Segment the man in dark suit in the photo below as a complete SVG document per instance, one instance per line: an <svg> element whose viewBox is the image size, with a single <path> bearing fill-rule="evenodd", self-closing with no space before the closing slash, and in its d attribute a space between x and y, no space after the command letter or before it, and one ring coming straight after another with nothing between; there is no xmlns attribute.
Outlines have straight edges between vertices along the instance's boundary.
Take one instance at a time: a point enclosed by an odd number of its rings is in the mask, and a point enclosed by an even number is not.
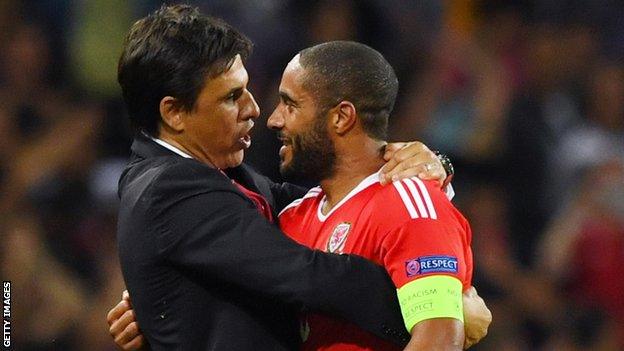
<svg viewBox="0 0 624 351"><path fill-rule="evenodd" d="M327 254L300 246L282 234L273 223L276 211L306 191L288 184L276 184L242 164L244 152L251 144L249 133L259 113L258 107L247 87L248 76L243 63L252 48L249 40L224 22L201 15L194 7L172 6L163 8L135 23L128 36L119 63L118 76L131 121L137 132L132 148L132 157L119 182L120 208L118 222L118 246L123 274L143 333L153 350L295 350L300 342L295 313L303 308L329 314L349 320L364 329L399 344L409 341L396 300L396 292L384 269L356 256Z"/></svg>

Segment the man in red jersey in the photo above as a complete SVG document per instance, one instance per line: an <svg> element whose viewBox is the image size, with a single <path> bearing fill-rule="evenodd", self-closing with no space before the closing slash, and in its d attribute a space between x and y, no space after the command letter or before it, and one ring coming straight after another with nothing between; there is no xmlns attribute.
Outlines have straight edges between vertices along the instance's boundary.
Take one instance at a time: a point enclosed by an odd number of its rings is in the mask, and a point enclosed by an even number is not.
<svg viewBox="0 0 624 351"><path fill-rule="evenodd" d="M279 218L282 230L301 244L334 253L351 253L363 256L385 267L396 285L407 330L413 334L407 347L411 350L453 350L468 346L482 336L465 341L462 308L462 292L469 289L472 273L472 260L470 248L470 229L466 221L448 200L437 184L413 178L395 182L392 186L381 187L378 172L383 165L383 148L388 117L393 107L398 84L392 68L379 53L364 45L351 42L332 42L305 49L290 62L284 72L280 88L280 102L268 121L270 127L279 131L284 145L280 150L281 162L280 169L284 175L306 178L320 182L321 187L312 189L301 199L295 201L281 212ZM304 350L397 350L397 346L389 343L345 321L320 315L303 316L302 331ZM486 308L483 319L490 321L491 316Z"/></svg>
<svg viewBox="0 0 624 351"><path fill-rule="evenodd" d="M436 183L413 178L395 182L386 188L380 184L379 170L384 164L381 151L385 142L387 123L398 89L398 82L393 70L381 54L362 44L351 42L329 42L305 49L292 59L284 71L280 87L280 103L268 120L268 125L278 131L284 144L280 151L281 161L280 169L284 175L309 178L320 182L320 187L311 189L305 196L285 208L279 215L280 225L283 231L301 244L329 252L361 255L385 267L395 284L406 326L412 337L407 350L460 350L464 344L462 293L470 287L472 275L471 231L467 221L451 203ZM343 320L311 313L305 323L304 350L397 350L395 346Z"/></svg>

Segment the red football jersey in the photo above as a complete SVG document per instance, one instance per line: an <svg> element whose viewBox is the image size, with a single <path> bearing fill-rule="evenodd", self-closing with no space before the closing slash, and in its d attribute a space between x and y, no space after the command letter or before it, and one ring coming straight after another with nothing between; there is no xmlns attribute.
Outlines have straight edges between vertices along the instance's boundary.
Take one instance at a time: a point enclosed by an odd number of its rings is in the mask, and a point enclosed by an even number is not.
<svg viewBox="0 0 624 351"><path fill-rule="evenodd" d="M472 274L471 232L467 221L451 203L435 183L413 178L395 182L391 185L381 186L377 173L366 178L326 214L321 211L326 199L322 189L318 187L311 189L304 197L293 202L279 214L280 226L285 233L301 244L328 252L360 255L385 267L398 289L412 280L431 275L451 275L461 280L464 290L470 286ZM314 314L304 317L308 323L301 328L305 338L302 350L400 350L396 346L361 329L346 321Z"/></svg>

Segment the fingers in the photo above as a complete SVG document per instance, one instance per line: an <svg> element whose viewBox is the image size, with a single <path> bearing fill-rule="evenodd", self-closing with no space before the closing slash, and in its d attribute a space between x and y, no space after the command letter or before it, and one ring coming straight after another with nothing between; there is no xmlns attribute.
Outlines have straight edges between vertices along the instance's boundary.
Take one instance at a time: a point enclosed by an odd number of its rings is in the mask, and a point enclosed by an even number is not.
<svg viewBox="0 0 624 351"><path fill-rule="evenodd" d="M467 348L478 342L487 335L489 326L492 320L492 316L491 312L487 307L483 299L478 295L476 289L473 287L468 288L462 296L464 308L465 343L463 347Z"/></svg>
<svg viewBox="0 0 624 351"><path fill-rule="evenodd" d="M132 340L132 341L124 345L123 345L122 349L125 351L134 351L142 349L145 345L145 341L143 336L141 335Z"/></svg>
<svg viewBox="0 0 624 351"><path fill-rule="evenodd" d="M117 346L121 347L125 350L128 344L139 344L140 341L135 341L138 337L143 337L140 331L136 322L132 322L115 338L115 342Z"/></svg>
<svg viewBox="0 0 624 351"><path fill-rule="evenodd" d="M474 286L470 286L463 294L466 296L464 297L468 297L472 298L478 296L478 294L475 287Z"/></svg>
<svg viewBox="0 0 624 351"><path fill-rule="evenodd" d="M135 337L139 335L139 330L133 310L128 310L117 320L113 322L109 329L109 332L114 339L116 344L121 345L131 341Z"/></svg>
<svg viewBox="0 0 624 351"><path fill-rule="evenodd" d="M469 299L475 301L476 303L475 307L476 306L478 306L482 309L487 309L485 302L482 298L482 297L478 295L476 289L472 288L468 289L464 293L464 297L465 301Z"/></svg>
<svg viewBox="0 0 624 351"><path fill-rule="evenodd" d="M110 326L123 315L126 311L130 310L130 305L128 301L122 300L112 309L108 312L107 317L107 321L109 325Z"/></svg>
<svg viewBox="0 0 624 351"><path fill-rule="evenodd" d="M427 146L420 142L416 141L412 142L401 142L391 143L387 144L385 148L384 159L389 161L393 158L400 162L405 160L415 155L419 154L423 152L430 151Z"/></svg>
<svg viewBox="0 0 624 351"><path fill-rule="evenodd" d="M477 343L477 340L475 340L471 338L465 338L465 340L463 348L464 350L469 348Z"/></svg>
<svg viewBox="0 0 624 351"><path fill-rule="evenodd" d="M382 168L380 174L380 184L385 185L393 181L392 178L394 175L393 171L398 163L393 157L392 159L385 164Z"/></svg>
<svg viewBox="0 0 624 351"><path fill-rule="evenodd" d="M435 162L422 162L415 157L413 157L399 163L390 171L384 174L385 169L382 169L381 180L382 184L386 184L398 180L417 176L419 178L425 180L435 180L442 183L446 177L446 174L443 167L436 158ZM387 163L387 165L391 165L392 160Z"/></svg>
<svg viewBox="0 0 624 351"><path fill-rule="evenodd" d="M426 163L420 164L415 167L414 166L415 170L419 172L417 176L421 179L426 180L436 180L442 183L446 177L445 171L441 163L437 162L436 158L436 162L430 163Z"/></svg>
<svg viewBox="0 0 624 351"><path fill-rule="evenodd" d="M463 349L467 349L476 344L483 338L485 337L487 333L481 337L477 338L466 336L465 339Z"/></svg>
<svg viewBox="0 0 624 351"><path fill-rule="evenodd" d="M381 181L384 185L384 179L383 175L384 175L388 172L393 170L401 161L404 161L403 157L407 157L402 154L398 155L395 153L408 145L405 143L392 143L386 145L384 155L383 157L387 162L382 168L381 172L382 176Z"/></svg>
<svg viewBox="0 0 624 351"><path fill-rule="evenodd" d="M126 289L122 294L122 300L112 309L107 313L107 321L109 325L109 331L119 349L126 351L133 351L141 349L145 344L145 340L139 329L135 314L131 307L130 300L130 295Z"/></svg>
<svg viewBox="0 0 624 351"><path fill-rule="evenodd" d="M422 143L418 142L412 142L408 143L394 143L386 145L386 151L383 157L388 161L381 171L381 183L384 184L401 179L416 176L425 180L438 180L441 185L447 175L437 156Z"/></svg>
<svg viewBox="0 0 624 351"><path fill-rule="evenodd" d="M393 142L395 143L386 144L383 158L387 161L389 161L396 152L404 148L409 145L408 143L404 142Z"/></svg>

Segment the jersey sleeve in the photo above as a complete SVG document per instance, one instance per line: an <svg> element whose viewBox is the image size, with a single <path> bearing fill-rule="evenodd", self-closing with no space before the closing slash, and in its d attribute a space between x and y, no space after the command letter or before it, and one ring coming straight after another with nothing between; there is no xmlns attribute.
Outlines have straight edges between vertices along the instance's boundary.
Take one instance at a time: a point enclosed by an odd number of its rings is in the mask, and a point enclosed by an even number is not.
<svg viewBox="0 0 624 351"><path fill-rule="evenodd" d="M424 187L418 194L422 195L423 206L418 206L418 201L413 201L415 215L399 224L383 236L381 247L382 260L396 287L402 312L407 330L411 330L414 325L423 320L434 318L455 318L463 321L462 291L471 285L472 255L470 248L470 229L466 223L461 221L455 216L457 212L442 192L428 187L431 192L438 191L439 193L429 195ZM411 195L408 190L404 193Z"/></svg>

